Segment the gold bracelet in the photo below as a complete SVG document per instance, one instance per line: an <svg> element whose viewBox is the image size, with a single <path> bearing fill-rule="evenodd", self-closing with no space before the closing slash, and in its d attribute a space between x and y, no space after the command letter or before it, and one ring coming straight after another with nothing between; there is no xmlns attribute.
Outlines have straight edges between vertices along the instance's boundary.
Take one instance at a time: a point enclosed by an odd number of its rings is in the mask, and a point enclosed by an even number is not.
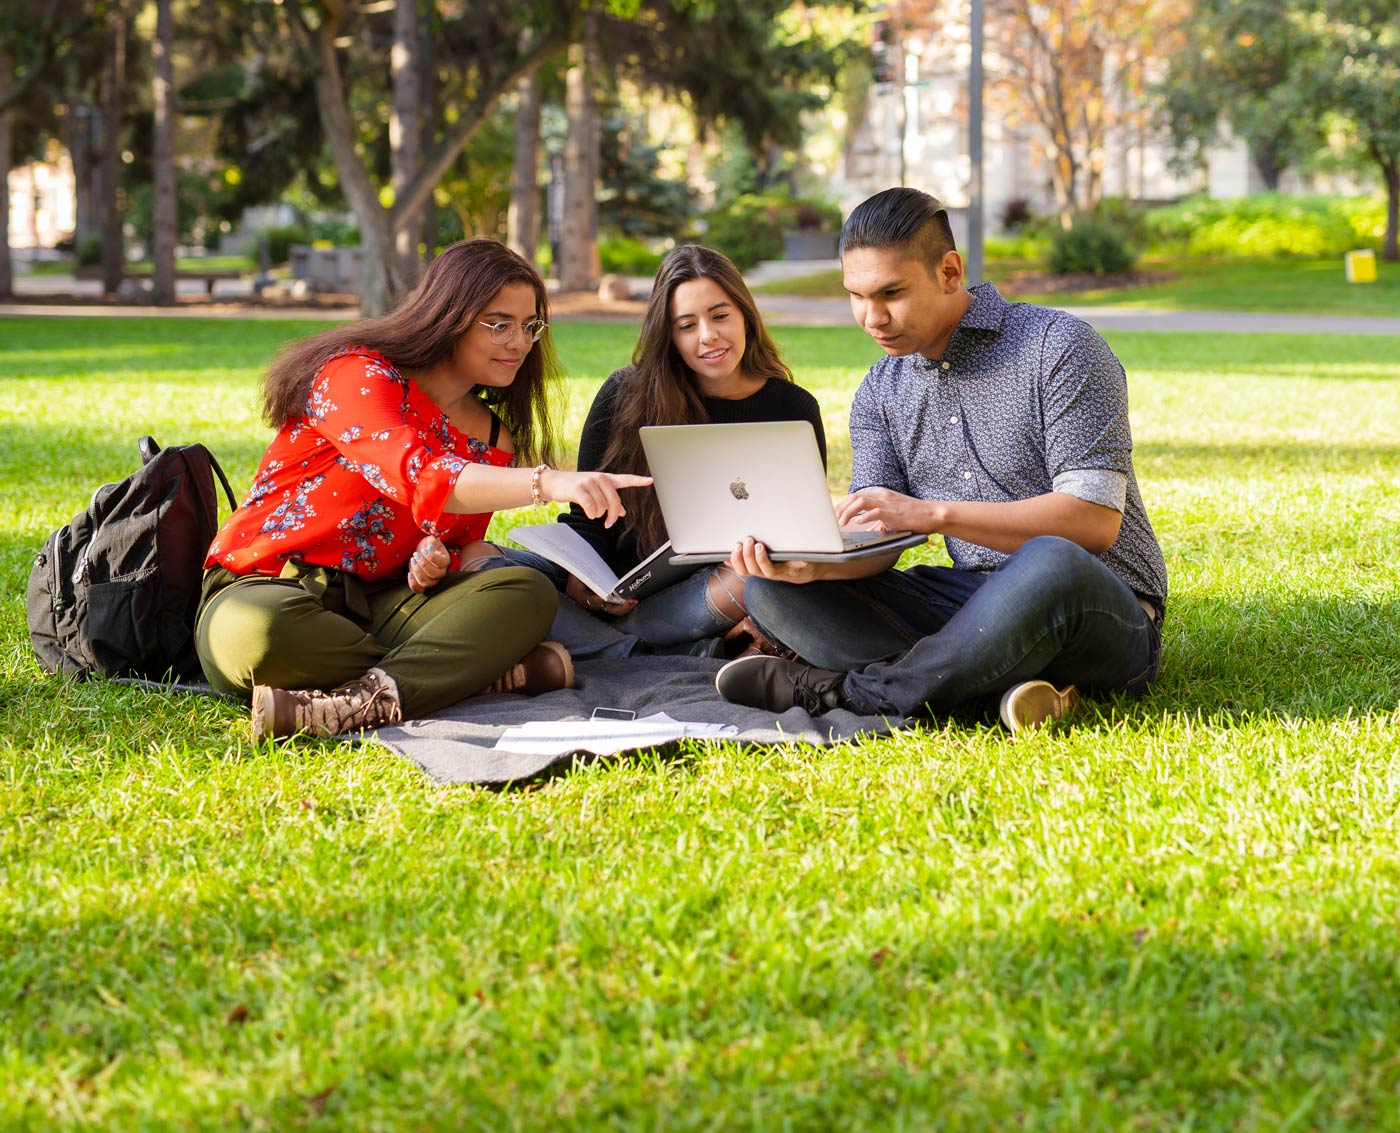
<svg viewBox="0 0 1400 1133"><path fill-rule="evenodd" d="M541 482L542 474L548 470L548 465L542 463L533 469L530 480L530 486L531 498L534 505L538 506L546 502L541 493Z"/></svg>

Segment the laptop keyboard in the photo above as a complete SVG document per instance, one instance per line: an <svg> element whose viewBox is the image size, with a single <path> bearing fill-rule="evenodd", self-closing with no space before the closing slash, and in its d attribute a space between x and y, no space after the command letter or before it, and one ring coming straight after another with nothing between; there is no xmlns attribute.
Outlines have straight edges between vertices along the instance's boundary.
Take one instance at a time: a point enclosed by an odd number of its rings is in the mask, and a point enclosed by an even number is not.
<svg viewBox="0 0 1400 1133"><path fill-rule="evenodd" d="M841 531L843 549L849 549L866 545L871 543L896 539L904 536L907 532L851 531Z"/></svg>

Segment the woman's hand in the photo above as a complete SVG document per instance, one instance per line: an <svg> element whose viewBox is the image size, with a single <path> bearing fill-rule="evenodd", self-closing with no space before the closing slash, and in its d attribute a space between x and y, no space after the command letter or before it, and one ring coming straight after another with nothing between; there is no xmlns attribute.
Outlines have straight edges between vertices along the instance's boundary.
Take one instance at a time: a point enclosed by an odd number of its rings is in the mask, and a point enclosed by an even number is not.
<svg viewBox="0 0 1400 1133"><path fill-rule="evenodd" d="M813 564L805 561L791 560L776 562L770 559L765 545L749 536L736 545L728 564L740 577L745 578L753 576L796 584L803 584L814 580L818 576Z"/></svg>
<svg viewBox="0 0 1400 1133"><path fill-rule="evenodd" d="M566 595L589 612L601 612L613 615L625 614L637 606L637 598L610 603L601 598L572 573L568 578L565 590Z"/></svg>
<svg viewBox="0 0 1400 1133"><path fill-rule="evenodd" d="M627 513L618 493L619 489L650 486L653 478L646 476L597 472L576 472L548 469L541 474L540 489L546 499L577 504L589 519L604 517L604 527L610 527Z"/></svg>
<svg viewBox="0 0 1400 1133"><path fill-rule="evenodd" d="M447 572L451 561L449 553L440 539L429 534L421 540L410 558L408 566L407 584L412 591L421 594L440 582Z"/></svg>

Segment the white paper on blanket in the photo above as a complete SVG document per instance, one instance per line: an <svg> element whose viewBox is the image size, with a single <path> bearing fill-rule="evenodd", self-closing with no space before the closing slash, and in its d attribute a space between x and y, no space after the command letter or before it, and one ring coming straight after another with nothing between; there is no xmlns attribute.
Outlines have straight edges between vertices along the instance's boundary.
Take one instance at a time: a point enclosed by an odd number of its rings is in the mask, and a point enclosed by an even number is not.
<svg viewBox="0 0 1400 1133"><path fill-rule="evenodd" d="M601 755L614 754L620 751L654 746L686 738L719 738L737 735L738 726L678 721L663 712L629 721L610 720L538 721L507 729L494 745L496 749L524 754L551 755L583 750Z"/></svg>

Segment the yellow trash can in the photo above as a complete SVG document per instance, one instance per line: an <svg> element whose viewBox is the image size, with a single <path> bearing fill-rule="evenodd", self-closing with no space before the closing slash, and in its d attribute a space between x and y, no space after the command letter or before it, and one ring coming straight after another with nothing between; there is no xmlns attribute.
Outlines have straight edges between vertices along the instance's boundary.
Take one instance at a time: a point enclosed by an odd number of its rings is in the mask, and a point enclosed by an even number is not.
<svg viewBox="0 0 1400 1133"><path fill-rule="evenodd" d="M1344 256L1346 280L1350 283L1364 283L1375 282L1377 277L1376 260L1375 252L1370 249L1348 251Z"/></svg>

